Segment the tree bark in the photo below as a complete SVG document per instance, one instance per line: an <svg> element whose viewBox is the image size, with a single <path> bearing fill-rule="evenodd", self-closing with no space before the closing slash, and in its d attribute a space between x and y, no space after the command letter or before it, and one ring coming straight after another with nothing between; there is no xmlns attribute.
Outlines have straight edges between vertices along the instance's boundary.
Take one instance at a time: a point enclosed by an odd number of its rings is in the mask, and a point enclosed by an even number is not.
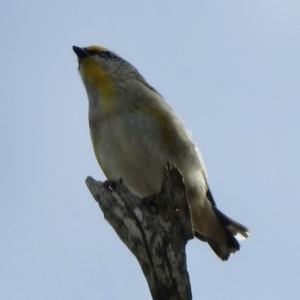
<svg viewBox="0 0 300 300"><path fill-rule="evenodd" d="M192 295L186 261L185 246L188 240L194 238L189 205L187 199L185 186L181 175L178 169L169 164L164 170L164 179L160 193L145 199L141 199L132 195L126 186L122 184L122 180L117 182L107 181L103 183L96 181L90 177L86 178L86 183L92 195L99 204L105 218L114 229L120 238L127 246L137 259L147 280L152 296L153 300L187 300L192 299Z"/></svg>

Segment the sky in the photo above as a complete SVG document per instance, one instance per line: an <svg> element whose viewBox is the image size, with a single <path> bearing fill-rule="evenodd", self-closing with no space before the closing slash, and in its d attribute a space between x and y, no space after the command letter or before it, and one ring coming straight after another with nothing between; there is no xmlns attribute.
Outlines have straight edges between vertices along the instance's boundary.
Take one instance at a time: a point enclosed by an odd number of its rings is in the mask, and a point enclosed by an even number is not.
<svg viewBox="0 0 300 300"><path fill-rule="evenodd" d="M297 299L300 294L299 280L300 224L299 214L300 126L300 2L295 0L209 1L63 1L17 1L2 1L0 8L1 45L0 50L0 164L0 298L8 300L104 299L108 300L151 299L147 284L137 261L104 219L102 213L86 187L85 180L88 174L98 180L106 180L94 156L90 139L87 118L88 101L77 68L77 60L71 46L102 45L114 51L134 65L154 88L159 91L192 132L194 141L199 145L208 171L208 180L218 207L226 214L249 227L251 231L249 239L241 244L241 250L225 263L217 258L207 244L194 239L187 244L187 260L194 299L250 299Z"/></svg>

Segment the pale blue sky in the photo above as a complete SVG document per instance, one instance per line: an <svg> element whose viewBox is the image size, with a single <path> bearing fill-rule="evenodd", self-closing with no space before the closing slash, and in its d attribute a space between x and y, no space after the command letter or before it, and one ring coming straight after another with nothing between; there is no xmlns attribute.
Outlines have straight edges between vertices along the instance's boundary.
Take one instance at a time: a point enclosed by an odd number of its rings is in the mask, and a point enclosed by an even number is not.
<svg viewBox="0 0 300 300"><path fill-rule="evenodd" d="M194 140L200 147L208 170L210 186L220 209L233 218L248 226L253 231L248 241L242 243L241 251L224 263L218 259L206 244L193 240L187 244L188 264L194 299L259 299L290 300L299 298L300 248L299 228L300 110L300 4L298 0L272 1L102 1L17 1L1 2L0 17L1 38L0 59L0 112L1 155L0 184L0 298L7 300L60 300L101 299L114 300L151 299L145 279L137 262L106 222L84 183L87 174L104 181L93 153L90 140L87 119L87 98L77 70L77 60L71 45L84 46L98 44L112 49L139 69L142 74L166 99L192 131Z"/></svg>

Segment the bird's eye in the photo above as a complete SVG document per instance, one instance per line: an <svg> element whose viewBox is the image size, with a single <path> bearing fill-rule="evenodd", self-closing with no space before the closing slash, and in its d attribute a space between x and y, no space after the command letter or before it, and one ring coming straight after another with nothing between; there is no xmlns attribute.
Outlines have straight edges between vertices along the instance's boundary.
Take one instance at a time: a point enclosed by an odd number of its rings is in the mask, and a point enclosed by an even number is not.
<svg viewBox="0 0 300 300"><path fill-rule="evenodd" d="M93 46L85 48L85 50L89 55L93 56L97 56L108 60L111 60L123 62L125 61L119 56L113 52L110 51L104 48L96 46L94 47Z"/></svg>
<svg viewBox="0 0 300 300"><path fill-rule="evenodd" d="M97 54L102 57L105 58L112 59L116 59L119 57L113 53L109 51L100 51L102 52L98 52Z"/></svg>

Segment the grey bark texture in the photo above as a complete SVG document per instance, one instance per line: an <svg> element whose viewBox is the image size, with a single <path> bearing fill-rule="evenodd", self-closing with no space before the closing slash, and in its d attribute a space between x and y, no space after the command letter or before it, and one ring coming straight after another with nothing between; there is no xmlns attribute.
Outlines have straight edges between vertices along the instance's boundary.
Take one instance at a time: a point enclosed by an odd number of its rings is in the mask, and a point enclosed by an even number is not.
<svg viewBox="0 0 300 300"><path fill-rule="evenodd" d="M132 195L126 186L122 184L122 180L117 182L107 181L103 183L95 180L89 176L85 181L92 195L99 204L105 218L114 229L120 238L135 256L139 263L147 280L153 300L187 300L192 299L191 288L186 263L185 247L188 240L194 237L189 206L186 195L186 190L180 173L178 169L168 164L164 171L164 179L161 192L158 194L146 199L142 199Z"/></svg>

